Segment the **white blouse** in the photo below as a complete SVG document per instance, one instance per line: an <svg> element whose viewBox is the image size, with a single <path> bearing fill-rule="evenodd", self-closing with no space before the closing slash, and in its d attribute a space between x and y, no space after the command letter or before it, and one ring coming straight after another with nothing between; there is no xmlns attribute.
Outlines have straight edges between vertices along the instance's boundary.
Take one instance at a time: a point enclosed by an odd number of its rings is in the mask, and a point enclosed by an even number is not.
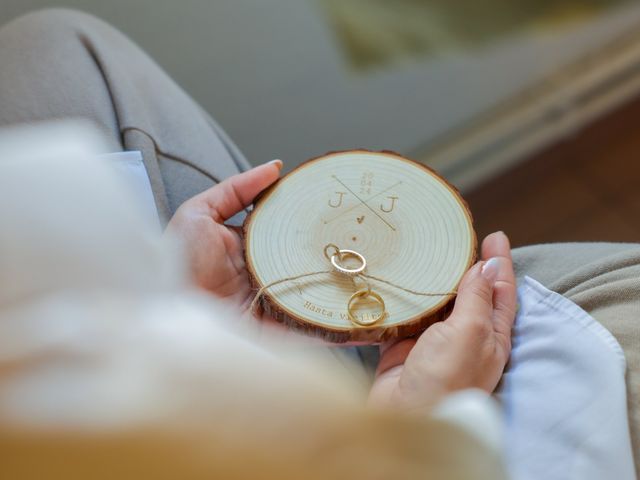
<svg viewBox="0 0 640 480"><path fill-rule="evenodd" d="M624 354L618 342L601 324L570 300L549 290L531 278L525 277L518 289L519 308L513 332L513 347L509 363L496 395L502 404L505 426L505 454L511 477L518 480L533 479L558 480L635 479L627 413Z"/></svg>

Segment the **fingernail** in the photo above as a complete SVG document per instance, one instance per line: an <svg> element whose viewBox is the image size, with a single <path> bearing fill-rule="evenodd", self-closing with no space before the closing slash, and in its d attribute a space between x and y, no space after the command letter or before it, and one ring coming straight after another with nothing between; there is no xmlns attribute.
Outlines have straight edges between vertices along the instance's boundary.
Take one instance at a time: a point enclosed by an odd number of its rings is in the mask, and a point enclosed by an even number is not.
<svg viewBox="0 0 640 480"><path fill-rule="evenodd" d="M282 169L283 165L283 162L279 159L275 159L265 163L268 165L272 164L276 165L278 169Z"/></svg>
<svg viewBox="0 0 640 480"><path fill-rule="evenodd" d="M483 266L481 270L481 274L491 285L495 284L499 270L499 259L494 257L486 262Z"/></svg>

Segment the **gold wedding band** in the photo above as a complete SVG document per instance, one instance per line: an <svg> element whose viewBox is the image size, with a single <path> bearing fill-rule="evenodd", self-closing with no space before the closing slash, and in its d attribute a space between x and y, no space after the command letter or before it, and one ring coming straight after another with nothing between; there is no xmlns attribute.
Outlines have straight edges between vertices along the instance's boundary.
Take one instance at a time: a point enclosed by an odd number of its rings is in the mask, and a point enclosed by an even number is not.
<svg viewBox="0 0 640 480"><path fill-rule="evenodd" d="M368 289L363 289L355 292L350 298L347 305L347 311L349 319L354 323L361 326L372 326L384 318L386 314L386 307L383 298L375 292ZM354 312L354 304L361 298L367 298L370 297L377 301L380 305L382 310L379 315L364 314L359 318L357 318Z"/></svg>
<svg viewBox="0 0 640 480"><path fill-rule="evenodd" d="M349 275L356 275L362 273L366 268L366 260L363 255L353 250L340 249L337 254L333 254L330 259L331 263L335 269L342 273ZM353 268L347 268L343 266L338 263L338 258L341 262L345 257L354 257L358 259L360 263L359 267Z"/></svg>
<svg viewBox="0 0 640 480"><path fill-rule="evenodd" d="M363 273L365 271L367 264L365 257L361 254L353 250L341 249L334 244L329 243L324 248L324 256L329 259L333 267L339 272L351 276L355 287L358 288L355 280L359 279L365 283L366 288L358 290L351 296L347 304L347 311L348 317L353 324L364 326L370 326L374 325L383 319L387 315L385 302L381 296L372 290L370 285ZM358 300L371 297L381 306L381 313L377 315L373 315L369 313L362 314L359 319L355 313L355 305ZM358 266L354 268L348 268L339 263L349 257L356 258L359 262Z"/></svg>

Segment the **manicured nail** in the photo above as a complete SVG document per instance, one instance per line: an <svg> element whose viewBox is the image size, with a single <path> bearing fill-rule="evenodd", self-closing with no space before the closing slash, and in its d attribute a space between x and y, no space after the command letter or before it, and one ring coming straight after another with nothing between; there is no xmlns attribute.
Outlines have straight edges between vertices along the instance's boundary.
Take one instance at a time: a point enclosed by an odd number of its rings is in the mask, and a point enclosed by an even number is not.
<svg viewBox="0 0 640 480"><path fill-rule="evenodd" d="M273 164L276 165L279 170L282 169L283 165L283 163L280 159L277 159L267 162L267 165Z"/></svg>
<svg viewBox="0 0 640 480"><path fill-rule="evenodd" d="M495 284L498 275L499 269L499 259L494 257L486 262L483 266L481 272L482 276L492 285Z"/></svg>

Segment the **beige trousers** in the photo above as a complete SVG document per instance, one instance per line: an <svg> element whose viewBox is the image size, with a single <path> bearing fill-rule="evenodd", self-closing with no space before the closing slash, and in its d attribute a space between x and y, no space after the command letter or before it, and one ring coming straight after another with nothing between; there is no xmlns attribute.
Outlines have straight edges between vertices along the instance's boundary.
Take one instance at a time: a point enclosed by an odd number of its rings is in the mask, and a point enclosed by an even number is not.
<svg viewBox="0 0 640 480"><path fill-rule="evenodd" d="M0 29L0 126L69 117L82 117L92 120L110 141L112 150L141 150L149 176L160 216L166 222L183 201L221 180L250 166L238 150L216 123L138 47L116 30L94 17L66 10L49 10L27 15ZM630 422L636 467L640 467L640 244L584 244L540 245L514 250L517 275L527 274L575 302L590 313L616 337L624 349L628 365L628 395Z"/></svg>

